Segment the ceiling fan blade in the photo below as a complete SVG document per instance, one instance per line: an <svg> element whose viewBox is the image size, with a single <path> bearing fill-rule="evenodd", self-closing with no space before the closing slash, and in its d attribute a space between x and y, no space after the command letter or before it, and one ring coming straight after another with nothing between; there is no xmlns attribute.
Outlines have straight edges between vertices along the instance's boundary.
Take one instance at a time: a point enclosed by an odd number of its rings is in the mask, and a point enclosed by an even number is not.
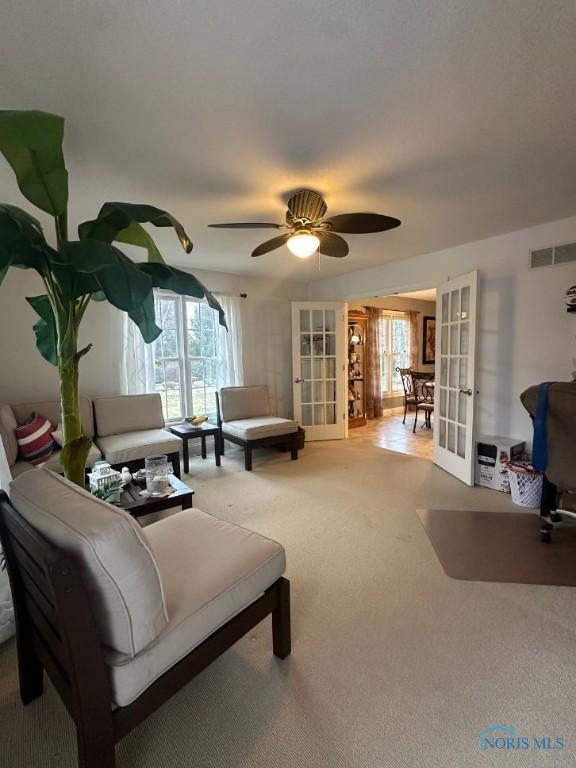
<svg viewBox="0 0 576 768"><path fill-rule="evenodd" d="M245 223L229 223L209 224L208 226L212 228L222 228L245 229L258 228L271 228L278 229L286 227L282 224L268 223L261 223L247 222Z"/></svg>
<svg viewBox="0 0 576 768"><path fill-rule="evenodd" d="M326 219L322 222L330 225L331 231L338 232L355 234L379 232L388 230L399 226L401 221L393 217L372 213L348 213L334 216Z"/></svg>
<svg viewBox="0 0 576 768"><path fill-rule="evenodd" d="M315 221L321 218L325 215L327 208L325 201L319 193L313 190L307 189L302 189L291 196L287 203L288 211L292 218L301 219L307 219L311 221Z"/></svg>
<svg viewBox="0 0 576 768"><path fill-rule="evenodd" d="M280 247L287 242L287 241L294 233L290 232L274 238L263 243L255 249L252 253L252 257L256 257L267 253Z"/></svg>
<svg viewBox="0 0 576 768"><path fill-rule="evenodd" d="M334 257L341 258L347 256L349 252L349 247L345 240L340 236L328 231L318 230L313 233L320 239L320 245L319 250L321 254Z"/></svg>

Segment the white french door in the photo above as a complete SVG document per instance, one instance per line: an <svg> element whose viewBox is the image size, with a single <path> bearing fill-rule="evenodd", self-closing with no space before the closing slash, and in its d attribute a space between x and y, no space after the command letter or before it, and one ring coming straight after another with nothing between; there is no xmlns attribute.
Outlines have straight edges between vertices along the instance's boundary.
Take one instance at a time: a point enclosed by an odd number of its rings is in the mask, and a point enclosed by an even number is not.
<svg viewBox="0 0 576 768"><path fill-rule="evenodd" d="M292 302L293 392L294 418L305 430L307 440L341 439L347 437L346 401L346 345L347 331L346 327L347 305L343 302Z"/></svg>
<svg viewBox="0 0 576 768"><path fill-rule="evenodd" d="M436 464L468 485L473 485L474 471L474 405L476 392L475 385L475 351L476 341L478 273L474 271L446 282L437 289L436 316L435 412L434 441L434 460Z"/></svg>

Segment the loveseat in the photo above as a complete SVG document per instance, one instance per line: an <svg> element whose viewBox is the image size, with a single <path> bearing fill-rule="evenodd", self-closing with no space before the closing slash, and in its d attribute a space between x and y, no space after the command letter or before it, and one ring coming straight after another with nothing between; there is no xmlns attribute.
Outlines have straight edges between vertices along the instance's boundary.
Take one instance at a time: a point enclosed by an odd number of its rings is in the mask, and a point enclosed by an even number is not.
<svg viewBox="0 0 576 768"><path fill-rule="evenodd" d="M174 474L180 477L180 453L182 445L181 439L166 430L163 416L160 394L143 394L106 397L92 399L85 397L80 397L80 415L84 432L93 442L87 461L87 467L91 467L98 459L103 459L116 467L127 466L132 469L141 467L146 456L157 453L167 454L173 465ZM49 420L55 429L61 420L61 410L59 400L0 405L0 434L13 478L33 468L32 464L19 458L15 431L17 426L25 422L34 411ZM43 466L58 473L63 471L59 461L60 449L56 449Z"/></svg>

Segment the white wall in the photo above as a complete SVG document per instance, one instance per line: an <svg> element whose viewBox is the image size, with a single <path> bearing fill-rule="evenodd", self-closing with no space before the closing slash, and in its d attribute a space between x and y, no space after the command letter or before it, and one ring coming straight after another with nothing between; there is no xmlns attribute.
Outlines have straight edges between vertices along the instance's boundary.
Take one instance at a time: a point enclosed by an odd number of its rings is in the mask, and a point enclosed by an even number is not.
<svg viewBox="0 0 576 768"><path fill-rule="evenodd" d="M477 366L477 426L479 432L531 439L531 424L519 401L519 395L527 386L547 380L569 380L576 365L576 314L567 314L563 300L564 292L576 282L576 263L529 269L529 250L576 240L576 216L507 234L337 277L325 279L309 284L309 299L338 300L377 295L434 286L449 278L477 269L480 276L479 326Z"/></svg>
<svg viewBox="0 0 576 768"><path fill-rule="evenodd" d="M22 402L57 397L58 389L57 369L42 358L36 348L33 326L38 317L24 298L45 293L43 283L33 270L10 269L0 289L0 402ZM109 305L93 302L87 311L81 332L80 341L81 347L91 342L94 348L81 361L81 389L87 394L109 395L119 391L120 367L118 363L122 353L121 314Z"/></svg>
<svg viewBox="0 0 576 768"><path fill-rule="evenodd" d="M305 285L233 274L193 270L210 290L234 294L247 293L248 297L242 303L244 334L243 354L246 383L269 383L278 414L290 416L292 411L291 358L291 300L305 299ZM33 270L11 269L0 289L0 402L20 402L56 397L58 390L56 370L37 353L32 327L37 317L24 298L43 293L43 285ZM80 383L82 392L90 396L114 394L120 391L120 361L122 357L122 314L106 303L92 303L86 314L81 331L81 344L93 343L93 350L81 360Z"/></svg>

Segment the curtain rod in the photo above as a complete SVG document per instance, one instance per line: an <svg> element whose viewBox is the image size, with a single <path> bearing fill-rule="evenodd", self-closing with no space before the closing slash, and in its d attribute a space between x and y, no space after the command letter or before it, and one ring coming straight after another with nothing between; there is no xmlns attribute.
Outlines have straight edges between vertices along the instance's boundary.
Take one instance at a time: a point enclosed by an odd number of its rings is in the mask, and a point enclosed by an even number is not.
<svg viewBox="0 0 576 768"><path fill-rule="evenodd" d="M382 307L378 306L368 305L364 305L365 309L374 309L385 312L394 312L400 314L407 314L411 312L418 314L423 314L419 311L415 310L401 310Z"/></svg>
<svg viewBox="0 0 576 768"><path fill-rule="evenodd" d="M221 291L212 291L213 295L218 296L226 296L239 297L243 299L246 299L248 295L245 293L234 294Z"/></svg>

